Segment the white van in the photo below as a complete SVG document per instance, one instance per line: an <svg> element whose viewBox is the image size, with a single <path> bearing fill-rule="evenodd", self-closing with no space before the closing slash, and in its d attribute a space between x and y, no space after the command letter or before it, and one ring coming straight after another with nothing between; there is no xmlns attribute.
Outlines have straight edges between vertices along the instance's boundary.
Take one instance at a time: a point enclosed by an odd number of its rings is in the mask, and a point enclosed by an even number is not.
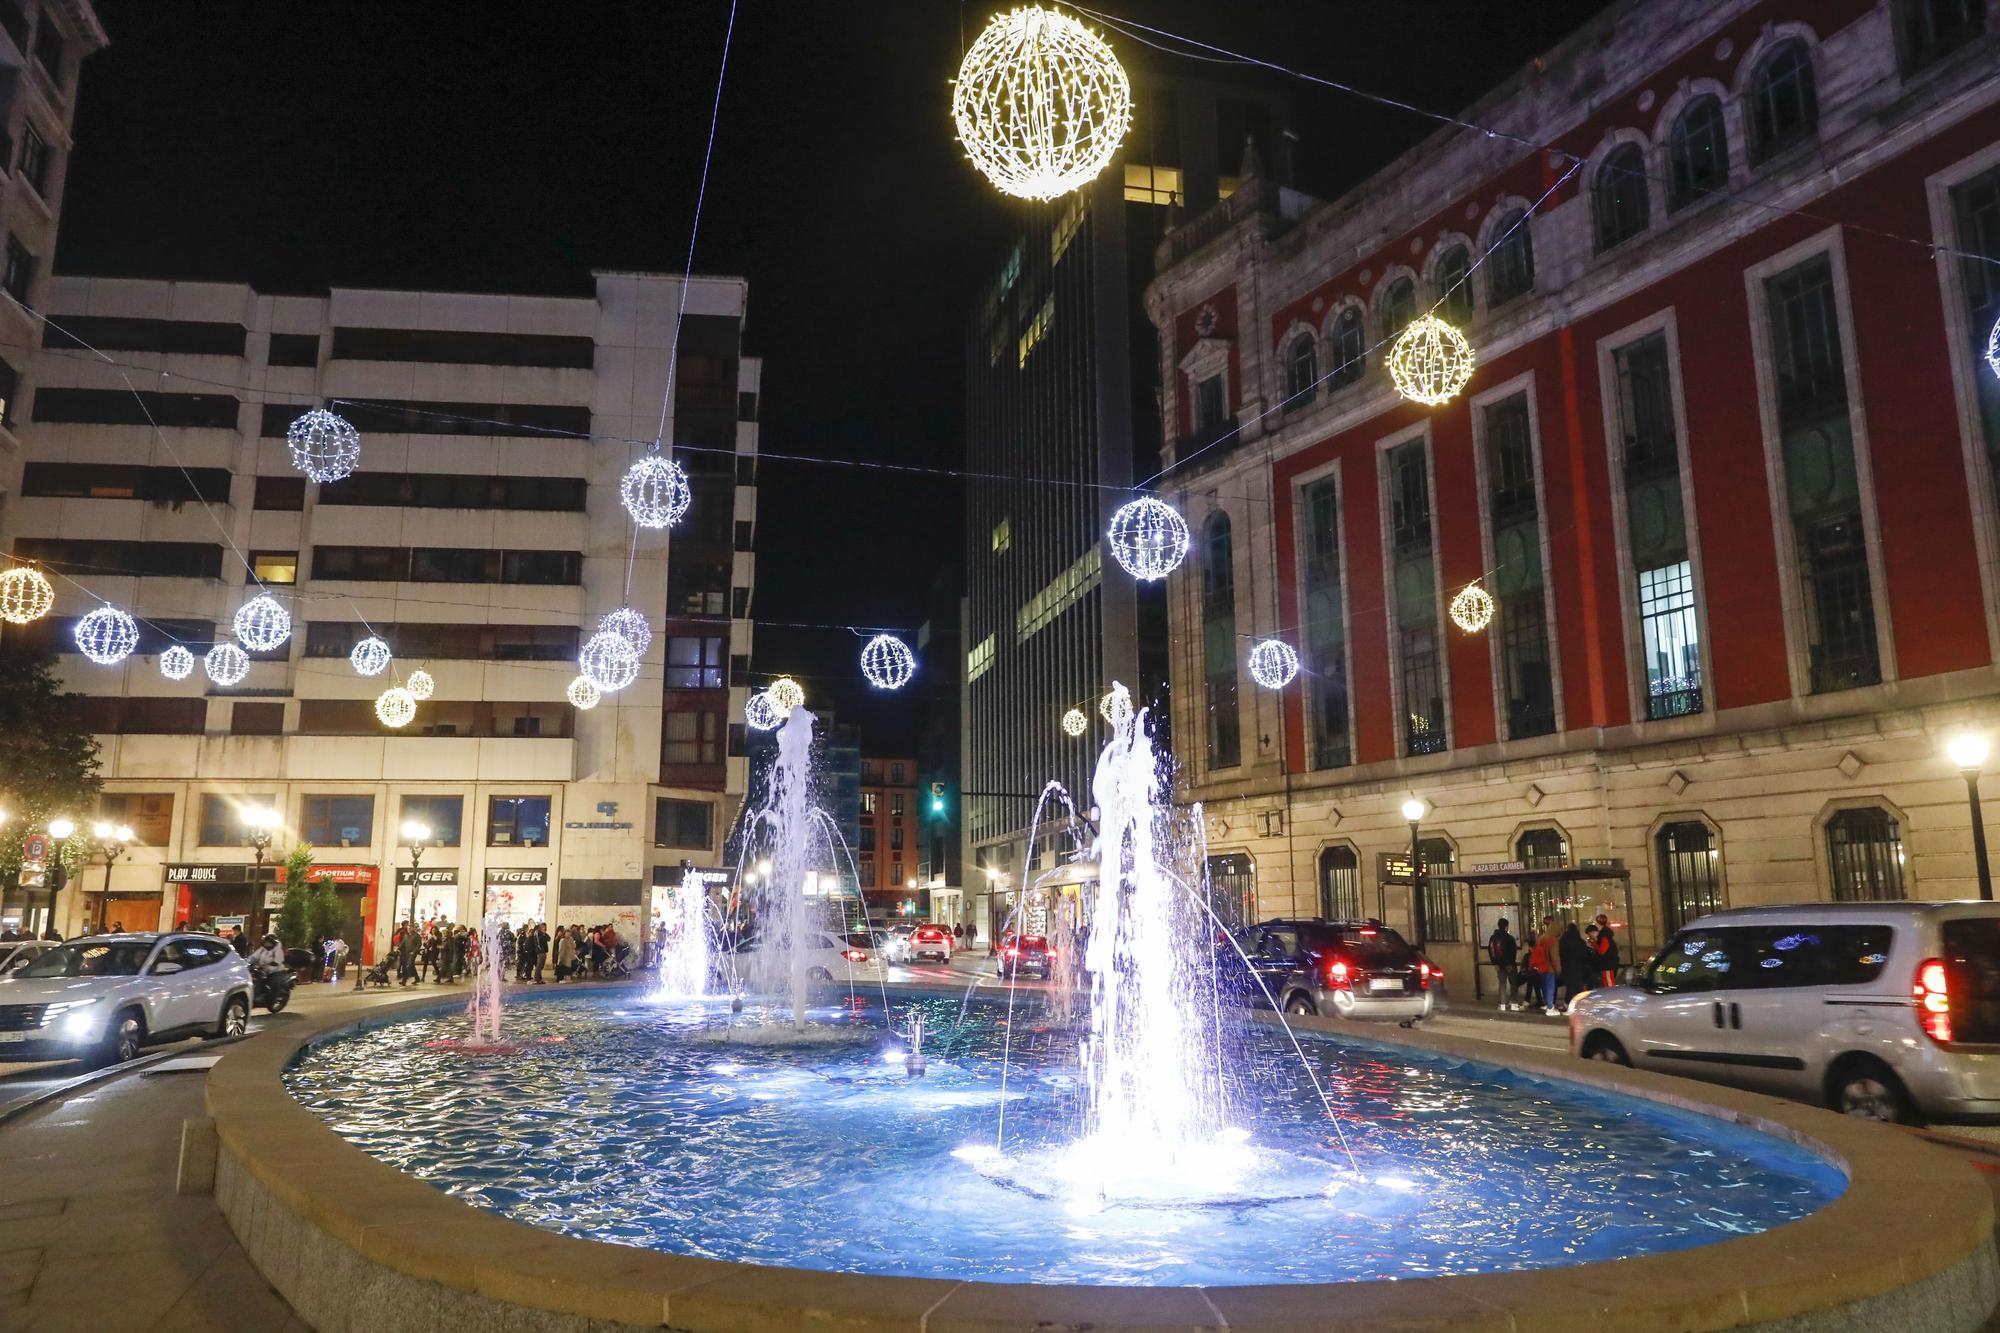
<svg viewBox="0 0 2000 1333"><path fill-rule="evenodd" d="M1679 931L1629 985L1588 992L1571 1005L1569 1027L1572 1054L1797 1098L1875 1120L2000 1121L2000 902L1816 903L1745 909L1703 917Z"/></svg>

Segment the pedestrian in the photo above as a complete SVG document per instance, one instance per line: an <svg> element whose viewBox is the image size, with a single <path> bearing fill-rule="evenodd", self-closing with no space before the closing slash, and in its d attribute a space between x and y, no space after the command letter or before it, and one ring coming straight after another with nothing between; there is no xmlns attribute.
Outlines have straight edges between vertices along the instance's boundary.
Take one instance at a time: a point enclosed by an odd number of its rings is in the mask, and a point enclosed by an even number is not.
<svg viewBox="0 0 2000 1333"><path fill-rule="evenodd" d="M1600 984L1605 987L1615 986L1618 982L1621 959L1614 930L1608 916L1601 914L1596 918L1597 934L1597 962L1600 974Z"/></svg>
<svg viewBox="0 0 2000 1333"><path fill-rule="evenodd" d="M1508 931L1508 918L1500 918L1487 943L1489 957L1497 971L1501 1010L1506 1011L1517 1008L1512 999L1515 984L1515 976L1519 945L1517 939Z"/></svg>
<svg viewBox="0 0 2000 1333"><path fill-rule="evenodd" d="M574 940L567 929L559 929L555 937L554 956L554 971L555 979L558 984L565 982L573 970L575 957L575 949Z"/></svg>
<svg viewBox="0 0 2000 1333"><path fill-rule="evenodd" d="M392 943L392 950L397 960L398 987L404 987L419 979L420 953L416 929L413 924L406 923L398 928Z"/></svg>
<svg viewBox="0 0 2000 1333"><path fill-rule="evenodd" d="M1570 1001L1592 988L1592 976L1595 956L1573 920L1566 925L1558 942L1557 959L1565 1001Z"/></svg>
<svg viewBox="0 0 2000 1333"><path fill-rule="evenodd" d="M534 984L545 984L543 971L549 955L551 944L545 921L536 925L534 934L533 979Z"/></svg>
<svg viewBox="0 0 2000 1333"><path fill-rule="evenodd" d="M1542 918L1541 928L1529 957L1529 963L1544 1014L1555 1012L1558 971L1556 953L1558 938L1553 915Z"/></svg>
<svg viewBox="0 0 2000 1333"><path fill-rule="evenodd" d="M235 931L231 942L238 955L247 958L251 952L246 928L238 928ZM122 924L114 928L116 933L122 933Z"/></svg>

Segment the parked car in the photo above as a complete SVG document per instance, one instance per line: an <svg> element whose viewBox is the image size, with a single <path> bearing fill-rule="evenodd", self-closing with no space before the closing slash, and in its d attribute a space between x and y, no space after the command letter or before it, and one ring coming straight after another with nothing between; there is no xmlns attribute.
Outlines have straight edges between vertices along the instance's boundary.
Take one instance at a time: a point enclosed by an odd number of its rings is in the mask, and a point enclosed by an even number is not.
<svg viewBox="0 0 2000 1333"><path fill-rule="evenodd" d="M898 924L877 933L879 944L878 951L883 962L888 964L905 963L911 961L911 938L917 927L911 924Z"/></svg>
<svg viewBox="0 0 2000 1333"><path fill-rule="evenodd" d="M861 930L842 935L824 929L808 931L802 951L807 980L817 985L835 982L866 982L871 984L883 978L882 968L873 951L871 935ZM739 952L754 955L764 942L761 937L745 942Z"/></svg>
<svg viewBox="0 0 2000 1333"><path fill-rule="evenodd" d="M0 978L24 966L56 946L55 942L33 939L0 942Z"/></svg>
<svg viewBox="0 0 2000 1333"><path fill-rule="evenodd" d="M1031 972L1046 981L1052 977L1054 957L1046 938L1038 935L1009 935L1003 936L997 955L998 975L1004 979L1018 978L1022 972Z"/></svg>
<svg viewBox="0 0 2000 1333"><path fill-rule="evenodd" d="M1743 909L1702 917L1674 935L1631 984L1585 993L1570 1006L1571 1051L1578 1056L1675 1073L1822 1104L1848 1114L1889 1121L2000 1121L2000 903L1973 902L1816 904Z"/></svg>
<svg viewBox="0 0 2000 1333"><path fill-rule="evenodd" d="M1225 940L1218 943L1218 970L1240 1001L1256 1004L1274 999L1283 1012L1298 1015L1327 1014L1344 1018L1391 1020L1414 1023L1430 1016L1438 1006L1440 972L1396 931L1375 921L1304 919L1273 919L1235 933L1235 947Z"/></svg>
<svg viewBox="0 0 2000 1333"><path fill-rule="evenodd" d="M917 928L911 937L910 948L912 960L921 960L934 958L938 961L948 963L952 955L955 942L952 933L943 927L935 924L925 924Z"/></svg>
<svg viewBox="0 0 2000 1333"><path fill-rule="evenodd" d="M52 948L0 981L0 1062L84 1058L106 1063L132 1059L148 1043L194 1034L217 1037L242 1034L249 1017L252 985L248 965L223 939L192 933L137 933L83 937Z"/></svg>

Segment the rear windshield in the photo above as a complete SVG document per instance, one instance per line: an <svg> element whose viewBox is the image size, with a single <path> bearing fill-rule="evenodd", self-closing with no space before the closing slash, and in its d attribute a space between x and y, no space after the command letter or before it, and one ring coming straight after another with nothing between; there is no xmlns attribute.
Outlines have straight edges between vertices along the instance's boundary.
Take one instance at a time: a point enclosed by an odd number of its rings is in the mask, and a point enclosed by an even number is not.
<svg viewBox="0 0 2000 1333"><path fill-rule="evenodd" d="M1303 932L1306 945L1317 951L1327 951L1336 948L1364 965L1389 966L1413 963L1416 958L1415 951L1396 931L1385 927L1320 927Z"/></svg>
<svg viewBox="0 0 2000 1333"><path fill-rule="evenodd" d="M1942 925L1952 1037L1957 1042L1988 1043L2000 1042L2000 917L1974 917L1947 920Z"/></svg>
<svg viewBox="0 0 2000 1333"><path fill-rule="evenodd" d="M80 942L67 944L47 952L16 974L23 977L52 978L91 976L136 976L152 948L151 942Z"/></svg>

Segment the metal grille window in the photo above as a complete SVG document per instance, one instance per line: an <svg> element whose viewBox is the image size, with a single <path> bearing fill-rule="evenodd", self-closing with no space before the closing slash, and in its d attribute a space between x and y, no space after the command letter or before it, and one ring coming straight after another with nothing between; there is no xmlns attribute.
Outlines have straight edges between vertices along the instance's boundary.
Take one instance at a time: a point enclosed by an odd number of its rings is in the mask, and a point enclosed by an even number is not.
<svg viewBox="0 0 2000 1333"><path fill-rule="evenodd" d="M1725 905L1720 885L1720 850L1709 828L1698 820L1667 824L1657 835L1663 933L1670 934L1699 917L1719 910Z"/></svg>
<svg viewBox="0 0 2000 1333"><path fill-rule="evenodd" d="M1501 627L1503 684L1507 698L1507 734L1512 740L1553 733L1556 719L1544 600L1539 590L1532 593L1508 597L1502 601L1500 617Z"/></svg>
<svg viewBox="0 0 2000 1333"><path fill-rule="evenodd" d="M1431 545L1431 521L1425 444L1420 440L1395 448L1388 456L1395 607L1407 754L1431 754L1447 748L1442 699L1442 664L1437 632L1436 584Z"/></svg>
<svg viewBox="0 0 2000 1333"><path fill-rule="evenodd" d="M1696 713L1703 710L1698 624L1690 562L1683 560L1671 565L1641 572L1639 579L1641 636L1646 676L1646 716L1653 720Z"/></svg>
<svg viewBox="0 0 2000 1333"><path fill-rule="evenodd" d="M1782 43L1765 56L1753 77L1748 98L1753 160L1760 161L1812 135L1817 125L1816 85L1810 55L1803 41L1793 40Z"/></svg>
<svg viewBox="0 0 2000 1333"><path fill-rule="evenodd" d="M1248 855L1235 853L1207 857L1206 867L1211 908L1221 920L1232 926L1254 922L1257 916L1254 865Z"/></svg>
<svg viewBox="0 0 2000 1333"><path fill-rule="evenodd" d="M1593 188L1593 208L1597 251L1606 251L1645 231L1649 224L1649 205L1644 157L1638 145L1626 144L1608 155L1600 166Z"/></svg>
<svg viewBox="0 0 2000 1333"><path fill-rule="evenodd" d="M1972 372L1995 507L2000 510L2000 377L1986 373L1984 358L1986 343L1996 322L2000 322L2000 167L1995 167L1951 190L1957 245L1965 253L1959 264L1966 298Z"/></svg>
<svg viewBox="0 0 2000 1333"><path fill-rule="evenodd" d="M1671 130L1668 143L1669 186L1668 205L1671 210L1679 210L1701 199L1708 192L1723 189L1728 184L1729 162L1726 132L1720 101L1713 96L1695 98L1683 110Z"/></svg>
<svg viewBox="0 0 2000 1333"><path fill-rule="evenodd" d="M1329 478L1311 484L1304 492L1306 555L1304 575L1305 621L1301 631L1307 659L1306 693L1309 700L1313 768L1320 769L1343 767L1351 762L1345 651L1345 623L1340 551L1338 495L1335 482Z"/></svg>
<svg viewBox="0 0 2000 1333"><path fill-rule="evenodd" d="M1406 276L1397 279L1386 289L1381 301L1381 317L1385 337L1393 337L1414 319L1416 312L1416 290L1414 280Z"/></svg>
<svg viewBox="0 0 2000 1333"><path fill-rule="evenodd" d="M1664 333L1654 333L1614 352L1629 551L1636 578L1647 718L1656 719L1698 712L1703 708L1698 626L1681 491L1680 463L1667 343Z"/></svg>
<svg viewBox="0 0 2000 1333"><path fill-rule="evenodd" d="M1507 737L1514 739L1551 733L1556 724L1535 478L1531 418L1525 392L1486 407L1483 415L1487 499L1496 563L1492 583L1499 605L1502 682L1507 701Z"/></svg>
<svg viewBox="0 0 2000 1333"><path fill-rule="evenodd" d="M1529 869L1559 869L1569 865L1569 850L1566 837L1559 828L1526 829L1516 840L1514 859ZM1564 901L1570 889L1563 885L1530 883L1523 885L1522 931L1537 930L1545 917L1562 915L1567 911Z"/></svg>
<svg viewBox="0 0 2000 1333"><path fill-rule="evenodd" d="M1904 880L1904 853L1898 821L1885 809L1872 807L1840 811L1828 820L1825 829L1833 900L1841 902L1902 900L1907 897Z"/></svg>
<svg viewBox="0 0 2000 1333"><path fill-rule="evenodd" d="M1333 369L1326 382L1329 391L1357 383L1365 373L1365 333L1362 312L1358 307L1349 305L1335 320L1328 335L1328 355Z"/></svg>
<svg viewBox="0 0 2000 1333"><path fill-rule="evenodd" d="M1904 74L1914 73L1980 36L1984 32L1986 0L1895 0L1894 10L1899 61Z"/></svg>
<svg viewBox="0 0 2000 1333"><path fill-rule="evenodd" d="M1363 918L1359 861L1353 849L1343 846L1334 846L1323 849L1319 857L1321 917L1330 920L1355 920Z"/></svg>
<svg viewBox="0 0 2000 1333"><path fill-rule="evenodd" d="M1534 264L1531 233L1525 209L1514 209L1496 227L1486 263L1489 289L1488 308L1496 308L1531 291L1534 286Z"/></svg>
<svg viewBox="0 0 2000 1333"><path fill-rule="evenodd" d="M1209 768L1232 768L1240 762L1240 731L1238 711L1236 655L1237 650L1233 582L1233 546L1228 515L1218 513L1210 520L1205 535L1203 580L1204 664L1207 710L1207 753Z"/></svg>
<svg viewBox="0 0 2000 1333"><path fill-rule="evenodd" d="M1285 358L1286 378L1286 410L1298 410L1310 404L1314 399L1318 377L1316 340L1309 334L1299 334L1287 346Z"/></svg>
<svg viewBox="0 0 2000 1333"><path fill-rule="evenodd" d="M1436 877L1453 874L1455 867L1455 851L1450 843L1440 838L1427 838L1420 842L1424 911L1424 936L1426 941L1459 941L1461 937L1458 884Z"/></svg>
<svg viewBox="0 0 2000 1333"><path fill-rule="evenodd" d="M1440 752L1447 748L1442 701L1441 667L1435 624L1402 628L1399 634L1406 722L1406 752L1413 756Z"/></svg>
<svg viewBox="0 0 2000 1333"><path fill-rule="evenodd" d="M1470 320L1474 314L1474 295L1470 279L1470 258L1468 250L1463 245L1453 245L1441 255L1436 264L1434 275L1441 312L1448 319L1462 322Z"/></svg>

